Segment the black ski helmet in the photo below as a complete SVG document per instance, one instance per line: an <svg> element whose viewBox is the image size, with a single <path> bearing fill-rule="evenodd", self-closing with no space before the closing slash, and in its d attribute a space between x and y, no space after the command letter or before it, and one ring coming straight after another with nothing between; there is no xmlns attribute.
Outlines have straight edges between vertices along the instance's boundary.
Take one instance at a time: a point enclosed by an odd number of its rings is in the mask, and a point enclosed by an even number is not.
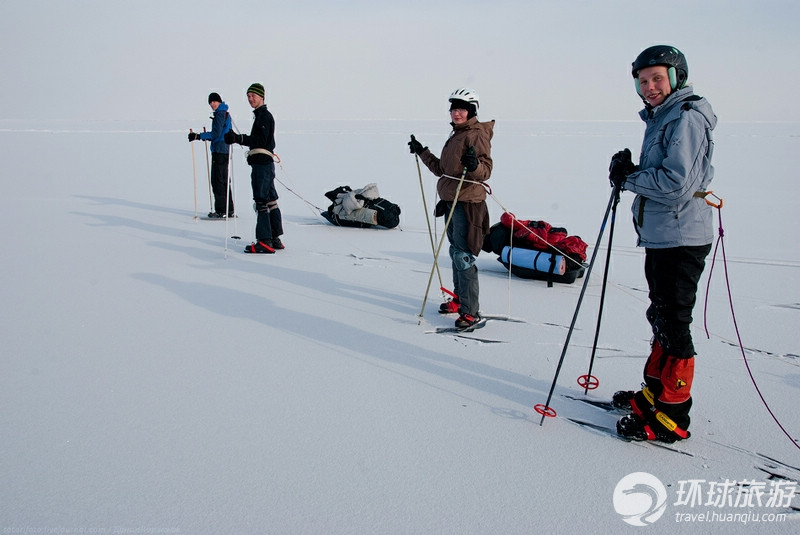
<svg viewBox="0 0 800 535"><path fill-rule="evenodd" d="M671 89L675 90L685 87L688 79L688 65L684 54L674 47L667 45L657 45L648 48L641 52L632 64L632 75L635 80L638 76L638 72L642 69L649 66L662 65L667 67L670 81ZM641 96L639 84L637 79L636 87Z"/></svg>

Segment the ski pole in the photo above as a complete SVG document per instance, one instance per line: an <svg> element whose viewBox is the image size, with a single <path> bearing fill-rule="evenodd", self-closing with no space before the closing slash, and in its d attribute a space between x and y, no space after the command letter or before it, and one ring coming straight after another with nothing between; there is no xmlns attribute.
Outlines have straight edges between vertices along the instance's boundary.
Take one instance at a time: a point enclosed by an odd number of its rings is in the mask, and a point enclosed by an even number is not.
<svg viewBox="0 0 800 535"><path fill-rule="evenodd" d="M592 255L590 262L586 270L584 281L564 344L553 380L545 404L537 404L534 409L543 416L540 421L540 427L546 417L552 417L556 415L555 411L549 406L565 356L571 338L583 298L585 294L590 276L593 267L608 218L614 202L618 194L617 187L615 187L610 197Z"/></svg>
<svg viewBox="0 0 800 535"><path fill-rule="evenodd" d="M235 199L235 189L233 167L232 151L229 151L228 191L225 195L231 195L230 199ZM238 228L235 213L229 215L229 217L233 217L234 221L234 235L231 236L231 239L240 240L241 238L238 234ZM233 213L235 209L230 211L231 203L226 201L226 209Z"/></svg>
<svg viewBox="0 0 800 535"><path fill-rule="evenodd" d="M209 161L209 152L208 141L204 141L206 158L207 168L208 185L209 191L209 200L210 212L214 211L213 207L212 198L211 173ZM204 134L207 128L203 127Z"/></svg>
<svg viewBox="0 0 800 535"><path fill-rule="evenodd" d="M195 211L194 220L197 221L198 219L197 194L197 187L195 154L194 147L193 143L190 143L192 155L193 179L194 188L193 186L194 196L194 213ZM188 132L193 133L192 128Z"/></svg>
<svg viewBox="0 0 800 535"><path fill-rule="evenodd" d="M230 203L233 174L231 170L232 166L232 158L231 156L232 150L229 149L228 158L228 172L226 188L226 213L225 236L225 245L224 252L225 258L227 258L229 229L229 221L233 216L234 220L234 234L230 236L231 239L238 240L242 239L238 235L235 214L232 214L230 208Z"/></svg>
<svg viewBox="0 0 800 535"><path fill-rule="evenodd" d="M611 217L609 228L608 244L599 304L598 314L593 344L590 359L589 367L586 375L579 377L578 381L585 389L584 394L587 394L589 389L596 389L600 382L592 375L593 366L598 342L608 278L616 216L616 210L619 200L619 188L615 188L616 195L612 206Z"/></svg>
<svg viewBox="0 0 800 535"><path fill-rule="evenodd" d="M226 181L226 187L225 216L226 220L225 227L224 252L225 257L227 258L228 245L229 227L230 212L229 207L230 175L230 150L229 148L228 159L228 175Z"/></svg>
<svg viewBox="0 0 800 535"><path fill-rule="evenodd" d="M453 215L467 171L467 167L464 167L460 178L457 187L453 202L447 218L445 222L444 228L441 239L439 241L434 257L434 264L431 269L419 317L418 325L421 324L424 315L424 311L433 277L437 265L438 257L440 253L442 245L445 240L447 231ZM471 146L469 151L475 151Z"/></svg>
<svg viewBox="0 0 800 535"><path fill-rule="evenodd" d="M415 158L418 171L420 185L423 205L428 229L430 242L432 250L432 254L436 255L436 249L426 200L419 158L419 157L415 152ZM438 276L440 287L444 286L440 270L435 255L434 258L434 262ZM411 140L415 142L415 137L412 133Z"/></svg>

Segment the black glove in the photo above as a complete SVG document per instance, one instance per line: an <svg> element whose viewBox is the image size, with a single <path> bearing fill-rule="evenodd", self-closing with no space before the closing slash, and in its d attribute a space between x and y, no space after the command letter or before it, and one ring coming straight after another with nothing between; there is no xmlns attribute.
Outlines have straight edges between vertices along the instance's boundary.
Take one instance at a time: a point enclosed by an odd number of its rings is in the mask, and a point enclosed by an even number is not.
<svg viewBox="0 0 800 535"><path fill-rule="evenodd" d="M423 145L415 139L415 138L412 134L411 140L408 144L410 149L410 153L420 155L425 149L426 151L427 147L423 147Z"/></svg>
<svg viewBox="0 0 800 535"><path fill-rule="evenodd" d="M461 164L466 168L468 172L472 172L476 170L478 166L478 159L474 152L474 151L471 147L470 150L462 156L461 160Z"/></svg>
<svg viewBox="0 0 800 535"><path fill-rule="evenodd" d="M242 134L237 134L231 130L225 133L223 137L225 144L232 144L234 143L241 144L243 140Z"/></svg>
<svg viewBox="0 0 800 535"><path fill-rule="evenodd" d="M620 151L613 156L609 168L609 180L612 187L616 187L622 190L623 189L623 184L628 176L638 170L637 166L632 163L630 150L627 148L622 151Z"/></svg>
<svg viewBox="0 0 800 535"><path fill-rule="evenodd" d="M188 137L188 141L191 142L200 139L199 133L189 132Z"/></svg>

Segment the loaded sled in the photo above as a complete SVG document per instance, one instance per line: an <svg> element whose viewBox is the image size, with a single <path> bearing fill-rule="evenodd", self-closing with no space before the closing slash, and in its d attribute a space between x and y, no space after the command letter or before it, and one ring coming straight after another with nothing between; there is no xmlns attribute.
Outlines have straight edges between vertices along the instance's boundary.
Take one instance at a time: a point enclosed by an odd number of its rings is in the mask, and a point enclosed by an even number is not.
<svg viewBox="0 0 800 535"><path fill-rule="evenodd" d="M545 221L537 220L519 220L511 212L505 212L499 222L493 225L484 240L483 250L498 255L498 261L514 275L522 278L546 281L550 287L555 282L567 284L574 283L577 278L583 277L586 267L586 250L588 246L579 236L570 236L564 227L554 227Z"/></svg>
<svg viewBox="0 0 800 535"><path fill-rule="evenodd" d="M360 189L354 190L348 186L341 186L324 194L333 203L321 215L328 221L337 226L363 228L381 227L389 229L396 227L399 223L401 210L399 206L385 199L381 198L376 184L372 183Z"/></svg>

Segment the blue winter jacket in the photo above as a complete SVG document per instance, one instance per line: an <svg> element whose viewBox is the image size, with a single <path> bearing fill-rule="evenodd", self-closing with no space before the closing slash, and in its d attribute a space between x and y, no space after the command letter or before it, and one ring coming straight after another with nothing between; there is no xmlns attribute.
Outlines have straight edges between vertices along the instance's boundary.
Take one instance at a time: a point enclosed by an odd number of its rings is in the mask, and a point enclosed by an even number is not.
<svg viewBox="0 0 800 535"><path fill-rule="evenodd" d="M222 102L213 113L212 120L212 127L211 131L204 132L199 134L201 140L212 142L210 148L212 153L216 153L229 154L229 145L224 142L224 134L231 130L231 120L227 104Z"/></svg>
<svg viewBox="0 0 800 535"><path fill-rule="evenodd" d="M714 170L711 161L714 146L712 131L716 125L717 119L708 101L702 97L695 96L690 86L672 94L659 107L641 110L640 115L646 124L638 171L628 176L622 187L637 194L632 206L634 225L638 235L638 245L650 248L664 248L705 245L713 242L713 209L695 192L704 192L713 178Z"/></svg>

